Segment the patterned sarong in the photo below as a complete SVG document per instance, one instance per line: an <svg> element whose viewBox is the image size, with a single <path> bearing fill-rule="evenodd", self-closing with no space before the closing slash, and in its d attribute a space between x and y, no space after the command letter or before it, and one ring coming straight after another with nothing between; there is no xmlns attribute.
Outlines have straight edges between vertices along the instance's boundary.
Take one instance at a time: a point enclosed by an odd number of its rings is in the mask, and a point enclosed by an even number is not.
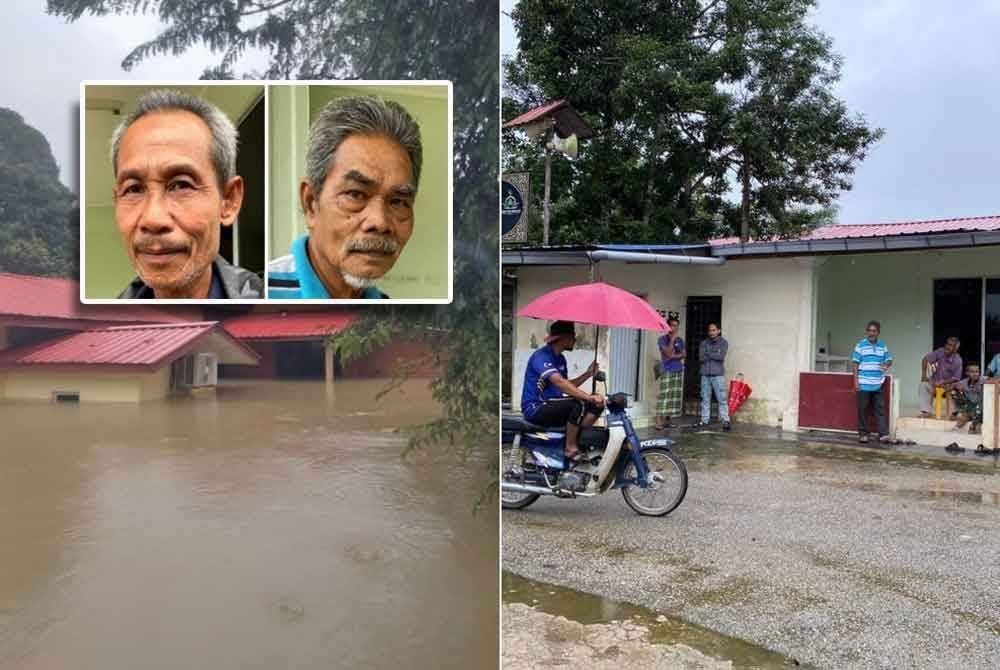
<svg viewBox="0 0 1000 670"><path fill-rule="evenodd" d="M683 371L663 373L659 378L659 392L657 397L656 412L657 416L680 416L682 403L683 389Z"/></svg>

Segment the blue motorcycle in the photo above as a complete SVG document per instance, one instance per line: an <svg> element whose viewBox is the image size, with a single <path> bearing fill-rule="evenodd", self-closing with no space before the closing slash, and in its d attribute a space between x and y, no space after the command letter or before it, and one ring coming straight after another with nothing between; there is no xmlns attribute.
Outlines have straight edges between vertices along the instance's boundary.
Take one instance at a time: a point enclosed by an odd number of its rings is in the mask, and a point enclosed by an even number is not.
<svg viewBox="0 0 1000 670"><path fill-rule="evenodd" d="M678 507L686 495L688 480L686 465L672 450L673 440L666 438L639 440L627 412L628 395L620 393L606 397L606 427L582 427L578 443L584 458L575 464L564 458L565 429L533 425L515 414L502 417L501 502L503 509L524 509L544 494L566 499L586 498L602 494L612 489L620 489L627 504L640 515L664 516Z"/></svg>

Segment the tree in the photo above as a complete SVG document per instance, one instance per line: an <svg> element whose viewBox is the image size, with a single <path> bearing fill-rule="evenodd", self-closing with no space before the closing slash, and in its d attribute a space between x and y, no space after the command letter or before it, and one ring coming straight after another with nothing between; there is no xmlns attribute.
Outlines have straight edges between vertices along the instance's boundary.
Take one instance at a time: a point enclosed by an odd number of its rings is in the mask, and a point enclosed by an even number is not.
<svg viewBox="0 0 1000 670"><path fill-rule="evenodd" d="M555 242L660 242L693 241L736 232L743 221L755 236L794 235L828 217L838 193L850 187L850 174L883 131L870 129L861 117L852 117L830 90L841 74L829 40L805 22L813 0L693 0L572 3L547 0L521 0L512 15L520 37L520 53L505 63L505 119L543 102L567 96L598 131L577 160L554 169L555 211L564 215L554 229ZM539 149L511 133L504 134L505 168L529 170L541 180Z"/></svg>
<svg viewBox="0 0 1000 670"><path fill-rule="evenodd" d="M77 212L74 195L58 179L58 168L47 141L38 130L26 124L21 116L12 110L0 108L0 271L45 276L72 277L76 269L78 220L73 220L72 213Z"/></svg>
<svg viewBox="0 0 1000 670"><path fill-rule="evenodd" d="M435 397L442 403L446 413L414 438L413 446L457 439L465 448L486 447L495 467L499 402L497 368L498 314L498 210L496 185L498 81L498 17L495 3L482 0L426 0L404 3L376 0L48 0L48 12L74 21L86 14L155 13L167 27L155 39L137 46L121 64L126 70L150 56L179 53L196 44L205 44L220 57L201 74L207 78L232 78L240 55L253 48L269 54L269 67L263 72L243 74L266 78L335 79L448 79L454 82L454 135L455 289L451 306L367 306L361 323L334 343L347 356L399 336L418 337L431 344L434 357L443 364L443 375L432 384Z"/></svg>

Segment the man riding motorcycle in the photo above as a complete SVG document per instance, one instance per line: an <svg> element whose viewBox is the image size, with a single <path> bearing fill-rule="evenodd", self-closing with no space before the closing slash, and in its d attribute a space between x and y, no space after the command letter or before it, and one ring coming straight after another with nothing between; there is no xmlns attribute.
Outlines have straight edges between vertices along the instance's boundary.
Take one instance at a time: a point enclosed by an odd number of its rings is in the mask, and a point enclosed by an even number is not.
<svg viewBox="0 0 1000 670"><path fill-rule="evenodd" d="M568 379L566 359L562 352L573 350L576 338L574 322L568 321L555 321L550 326L546 344L534 352L529 359L526 368L522 393L521 406L524 419L536 425L552 427L566 426L565 456L572 462L577 462L581 456L578 443L580 426L592 426L603 410L604 400L602 396L589 394L578 387L596 373L599 368L596 359L584 373L573 379Z"/></svg>

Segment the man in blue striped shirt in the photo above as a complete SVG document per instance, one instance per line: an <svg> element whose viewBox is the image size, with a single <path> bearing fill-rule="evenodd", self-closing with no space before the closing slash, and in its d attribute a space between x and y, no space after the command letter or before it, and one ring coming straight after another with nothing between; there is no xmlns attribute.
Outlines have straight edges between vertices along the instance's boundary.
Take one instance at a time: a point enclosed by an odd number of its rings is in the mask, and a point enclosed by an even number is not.
<svg viewBox="0 0 1000 670"><path fill-rule="evenodd" d="M885 405L885 400L882 388L886 373L892 364L892 355L883 341L879 339L880 331L880 323L874 320L867 323L866 336L855 346L852 358L854 371L853 386L857 396L859 442L868 443L868 430L867 423L869 406L873 405L880 442L888 441L888 424Z"/></svg>

